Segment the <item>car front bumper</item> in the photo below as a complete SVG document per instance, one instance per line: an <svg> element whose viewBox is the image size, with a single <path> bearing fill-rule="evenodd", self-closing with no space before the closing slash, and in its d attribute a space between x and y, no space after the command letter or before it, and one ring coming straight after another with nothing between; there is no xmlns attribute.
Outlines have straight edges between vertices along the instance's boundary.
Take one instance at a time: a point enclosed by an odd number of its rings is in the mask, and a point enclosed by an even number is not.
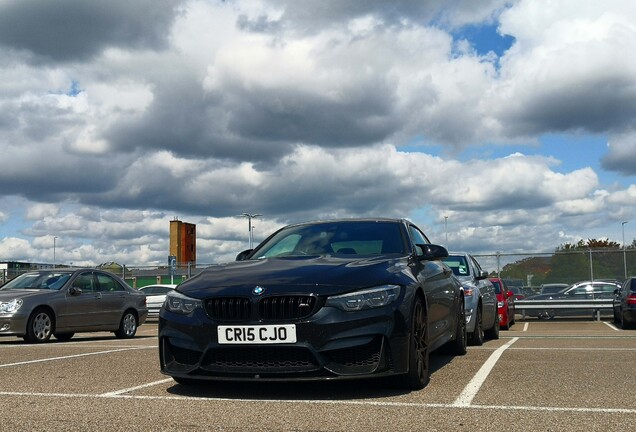
<svg viewBox="0 0 636 432"><path fill-rule="evenodd" d="M16 313L14 314L0 314L0 336L22 336L26 334L26 329L29 315Z"/></svg>
<svg viewBox="0 0 636 432"><path fill-rule="evenodd" d="M360 312L344 312L334 308L324 307L314 315L302 321L295 322L297 341L292 344L246 344L230 345L218 344L217 326L229 324L212 321L201 308L188 317L162 310L159 319L159 348L161 372L174 377L216 380L308 380L389 376L408 372L408 326L403 314L394 307L384 307ZM240 325L263 325L263 322L241 322Z"/></svg>

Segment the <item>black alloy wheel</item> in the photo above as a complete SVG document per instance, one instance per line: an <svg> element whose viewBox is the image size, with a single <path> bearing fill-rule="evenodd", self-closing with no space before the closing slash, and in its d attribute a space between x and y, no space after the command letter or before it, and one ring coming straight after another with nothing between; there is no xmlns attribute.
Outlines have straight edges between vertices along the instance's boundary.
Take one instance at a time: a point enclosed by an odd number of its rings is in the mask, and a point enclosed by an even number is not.
<svg viewBox="0 0 636 432"><path fill-rule="evenodd" d="M415 301L411 319L411 331L408 361L409 365L409 372L401 376L401 386L409 389L416 390L424 388L429 380L429 360L428 337L428 327L427 318L422 300L418 297Z"/></svg>

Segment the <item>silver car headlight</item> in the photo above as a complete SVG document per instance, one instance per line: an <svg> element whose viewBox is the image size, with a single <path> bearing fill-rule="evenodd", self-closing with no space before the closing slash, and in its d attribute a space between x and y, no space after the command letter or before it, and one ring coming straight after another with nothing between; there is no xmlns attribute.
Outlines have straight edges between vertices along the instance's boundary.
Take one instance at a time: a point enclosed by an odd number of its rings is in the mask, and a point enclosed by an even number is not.
<svg viewBox="0 0 636 432"><path fill-rule="evenodd" d="M13 313L20 309L23 303L23 299L13 299L7 302L0 302L0 313Z"/></svg>
<svg viewBox="0 0 636 432"><path fill-rule="evenodd" d="M335 307L344 311L357 311L375 308L389 305L397 299L400 293L400 286L394 285L385 285L377 287L335 296L329 297L326 302L326 306Z"/></svg>
<svg viewBox="0 0 636 432"><path fill-rule="evenodd" d="M183 314L187 315L191 313L196 309L202 307L202 301L199 299L192 298L185 295L177 291L170 291L166 296L164 304L165 309L171 312Z"/></svg>

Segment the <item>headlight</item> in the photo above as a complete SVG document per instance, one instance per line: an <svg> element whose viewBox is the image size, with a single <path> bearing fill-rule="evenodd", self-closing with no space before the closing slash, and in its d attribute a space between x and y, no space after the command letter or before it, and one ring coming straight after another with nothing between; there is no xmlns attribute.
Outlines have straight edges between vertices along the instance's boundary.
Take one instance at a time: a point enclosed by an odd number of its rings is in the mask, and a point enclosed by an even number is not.
<svg viewBox="0 0 636 432"><path fill-rule="evenodd" d="M179 292L175 291L171 291L166 295L166 299L164 303L164 306L166 310L176 313L185 314L189 314L197 308L202 307L202 301L198 299L192 298L184 295Z"/></svg>
<svg viewBox="0 0 636 432"><path fill-rule="evenodd" d="M497 304L498 307L500 308L504 306L504 301L498 301Z"/></svg>
<svg viewBox="0 0 636 432"><path fill-rule="evenodd" d="M22 305L24 300L20 299L13 299L7 302L0 302L0 313L13 313L17 311Z"/></svg>
<svg viewBox="0 0 636 432"><path fill-rule="evenodd" d="M330 306L335 307L344 311L356 311L380 307L388 305L395 301L399 295L400 291L400 287L395 285L386 285L336 296L329 297L326 302L326 306Z"/></svg>

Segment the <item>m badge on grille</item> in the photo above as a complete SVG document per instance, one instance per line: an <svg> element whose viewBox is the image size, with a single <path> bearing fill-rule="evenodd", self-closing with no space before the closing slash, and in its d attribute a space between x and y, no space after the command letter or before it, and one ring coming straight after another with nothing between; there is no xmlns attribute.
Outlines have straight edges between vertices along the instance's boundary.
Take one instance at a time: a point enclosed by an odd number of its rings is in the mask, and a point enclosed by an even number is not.
<svg viewBox="0 0 636 432"><path fill-rule="evenodd" d="M253 288L252 293L255 295L259 296L263 294L265 290L265 288L261 286L257 286Z"/></svg>

